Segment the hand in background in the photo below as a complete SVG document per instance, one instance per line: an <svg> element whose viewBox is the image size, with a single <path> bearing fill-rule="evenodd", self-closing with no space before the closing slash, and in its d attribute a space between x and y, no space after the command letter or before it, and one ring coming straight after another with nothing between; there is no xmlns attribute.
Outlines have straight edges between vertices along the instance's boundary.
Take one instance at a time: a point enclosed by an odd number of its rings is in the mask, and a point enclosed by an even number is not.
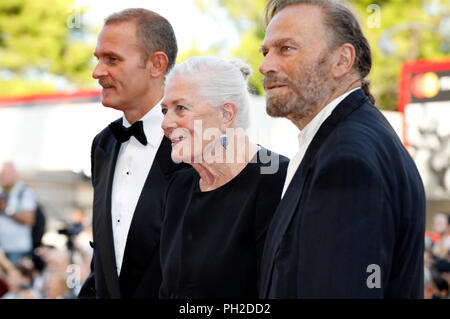
<svg viewBox="0 0 450 319"><path fill-rule="evenodd" d="M7 204L6 199L0 199L0 212L2 212L2 214L5 210L7 206Z"/></svg>
<svg viewBox="0 0 450 319"><path fill-rule="evenodd" d="M0 249L0 268L4 270L7 273L10 269L14 267L14 266L11 262L7 257L2 249Z"/></svg>

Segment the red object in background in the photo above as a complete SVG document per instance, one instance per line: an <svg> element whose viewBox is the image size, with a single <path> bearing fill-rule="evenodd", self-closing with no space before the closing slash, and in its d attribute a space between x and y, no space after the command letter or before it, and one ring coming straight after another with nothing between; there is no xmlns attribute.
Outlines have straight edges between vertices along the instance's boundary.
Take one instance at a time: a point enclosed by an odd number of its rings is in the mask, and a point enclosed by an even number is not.
<svg viewBox="0 0 450 319"><path fill-rule="evenodd" d="M426 96L422 93L424 92L421 90L424 74L418 74L412 79L411 86L411 90L412 94L419 98L423 98Z"/></svg>
<svg viewBox="0 0 450 319"><path fill-rule="evenodd" d="M100 99L101 93L99 90L79 90L72 92L62 92L46 94L36 94L18 97L0 97L0 106L8 106L28 104L33 104L57 102L57 103L66 102L72 102L75 100L89 100L93 99L95 100Z"/></svg>
<svg viewBox="0 0 450 319"><path fill-rule="evenodd" d="M438 233L431 231L426 231L425 234L425 238L431 238L431 239L434 245L435 244L440 240L440 235Z"/></svg>
<svg viewBox="0 0 450 319"><path fill-rule="evenodd" d="M407 137L407 125L405 117L405 108L410 104L415 102L420 103L439 101L450 101L450 92L448 91L441 90L439 81L441 77L446 77L450 76L450 60L439 61L423 60L405 62L402 66L400 75L399 100L399 110L403 116L403 133L405 146L408 147L409 145Z"/></svg>
<svg viewBox="0 0 450 319"><path fill-rule="evenodd" d="M440 89L440 83L439 78L437 74L433 72L429 72L425 73L421 73L417 74L412 78L411 91L414 96L419 99L434 98L439 93Z"/></svg>

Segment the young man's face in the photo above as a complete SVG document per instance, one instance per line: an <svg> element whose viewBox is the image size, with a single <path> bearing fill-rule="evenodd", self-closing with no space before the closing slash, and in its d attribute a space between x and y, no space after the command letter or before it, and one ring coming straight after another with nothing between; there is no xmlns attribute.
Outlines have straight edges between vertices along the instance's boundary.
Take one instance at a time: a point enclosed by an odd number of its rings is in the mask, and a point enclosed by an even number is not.
<svg viewBox="0 0 450 319"><path fill-rule="evenodd" d="M151 94L150 89L150 64L143 60L143 48L139 43L136 34L136 24L131 20L130 22L118 22L105 25L99 35L97 45L94 54L97 58L98 62L92 74L93 78L97 79L102 88L102 105L125 111L129 109L147 106L146 98Z"/></svg>

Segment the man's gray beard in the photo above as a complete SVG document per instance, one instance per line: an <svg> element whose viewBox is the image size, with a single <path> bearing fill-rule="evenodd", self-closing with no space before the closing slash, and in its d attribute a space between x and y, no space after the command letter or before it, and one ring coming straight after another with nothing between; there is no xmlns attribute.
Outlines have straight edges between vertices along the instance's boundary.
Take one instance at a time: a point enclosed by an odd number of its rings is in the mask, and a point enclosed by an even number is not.
<svg viewBox="0 0 450 319"><path fill-rule="evenodd" d="M303 99L295 98L291 98L283 96L278 96L270 97L266 96L266 111L269 116L274 117L287 117L290 115L295 115L296 118L303 118L307 116L313 112L314 108L314 103L308 103Z"/></svg>
<svg viewBox="0 0 450 319"><path fill-rule="evenodd" d="M315 110L320 102L330 98L335 89L335 85L329 78L329 71L326 64L327 56L323 56L316 64L307 67L302 70L297 70L296 74L310 74L310 79L303 78L299 80L294 77L289 82L291 90L285 94L272 96L266 95L266 110L267 114L273 117L285 117L294 118L298 120L310 116ZM293 83L298 84L292 91Z"/></svg>
<svg viewBox="0 0 450 319"><path fill-rule="evenodd" d="M319 103L332 94L333 88L319 81L317 77L312 80L304 90L303 95L301 95L297 92L291 92L287 95L282 95L270 97L266 96L266 111L269 116L276 117L283 117L297 120L301 120L310 116L320 106Z"/></svg>

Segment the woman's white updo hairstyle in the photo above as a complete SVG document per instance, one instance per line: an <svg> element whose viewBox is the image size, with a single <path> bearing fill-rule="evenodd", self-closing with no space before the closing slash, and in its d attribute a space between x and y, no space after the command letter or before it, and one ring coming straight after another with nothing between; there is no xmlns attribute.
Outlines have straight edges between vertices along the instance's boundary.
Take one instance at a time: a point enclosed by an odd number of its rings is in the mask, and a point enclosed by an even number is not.
<svg viewBox="0 0 450 319"><path fill-rule="evenodd" d="M219 58L202 56L203 57L192 57L174 67L167 76L166 84L176 77L181 76L187 81L195 85L197 89L196 94L204 98L208 104L214 107L220 107L227 101L235 103L237 110L234 122L235 126L240 128L247 129L249 125L249 102L248 79L252 72L249 66L239 59L234 59L227 61Z"/></svg>

